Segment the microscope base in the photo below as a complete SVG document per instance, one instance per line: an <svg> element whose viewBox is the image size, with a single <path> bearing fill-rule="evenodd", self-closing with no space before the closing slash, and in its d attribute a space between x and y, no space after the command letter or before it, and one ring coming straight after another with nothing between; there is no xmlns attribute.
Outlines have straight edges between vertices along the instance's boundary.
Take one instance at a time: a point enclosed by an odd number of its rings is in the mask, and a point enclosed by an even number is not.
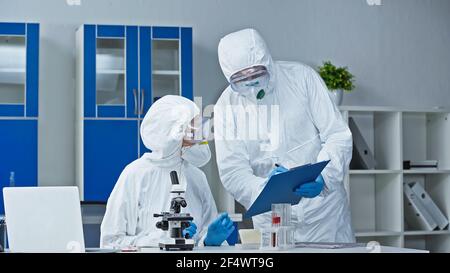
<svg viewBox="0 0 450 273"><path fill-rule="evenodd" d="M173 250L182 250L184 251L193 250L194 246L194 241L191 239L171 239L170 242L159 243L159 248L162 250L170 251Z"/></svg>

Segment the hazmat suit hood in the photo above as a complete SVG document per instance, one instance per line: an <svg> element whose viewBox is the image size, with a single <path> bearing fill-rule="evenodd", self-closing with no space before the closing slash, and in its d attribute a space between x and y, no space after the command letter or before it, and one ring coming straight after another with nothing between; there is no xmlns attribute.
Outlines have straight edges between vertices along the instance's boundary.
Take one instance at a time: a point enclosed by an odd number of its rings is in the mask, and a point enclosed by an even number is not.
<svg viewBox="0 0 450 273"><path fill-rule="evenodd" d="M229 82L232 75L244 69L257 65L261 65L266 67L270 75L270 80L268 88L270 92L274 86L276 74L272 58L264 40L258 32L254 29L248 28L227 35L220 40L218 47L218 56L220 65L225 77Z"/></svg>
<svg viewBox="0 0 450 273"><path fill-rule="evenodd" d="M208 162L210 158L210 151L208 145L201 145L203 147L196 147L200 145L196 145L189 148L182 148L182 141L188 126L193 118L201 113L199 109L190 99L179 96L167 95L155 102L150 108L143 120L140 130L142 140L145 146L153 152L145 154L147 158L161 165L172 166L178 164L183 158L198 167L202 166Z"/></svg>

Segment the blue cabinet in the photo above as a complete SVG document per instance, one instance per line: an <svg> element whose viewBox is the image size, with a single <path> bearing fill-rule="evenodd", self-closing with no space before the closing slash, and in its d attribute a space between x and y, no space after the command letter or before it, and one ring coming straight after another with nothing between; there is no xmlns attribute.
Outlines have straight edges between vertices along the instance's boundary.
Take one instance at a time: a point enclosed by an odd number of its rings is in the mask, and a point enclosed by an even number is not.
<svg viewBox="0 0 450 273"><path fill-rule="evenodd" d="M0 178L1 188L9 185L10 172L14 172L15 184L17 186L37 186L37 180L37 120L5 120L0 120ZM0 214L3 214L4 210L3 201L3 194L0 194Z"/></svg>
<svg viewBox="0 0 450 273"><path fill-rule="evenodd" d="M4 187L9 185L10 173L14 171L15 186L37 186L37 170L38 104L39 32L39 25L34 23L0 23L0 152L0 191ZM4 214L3 194L0 192L0 214Z"/></svg>
<svg viewBox="0 0 450 273"><path fill-rule="evenodd" d="M137 42L138 38L137 34L138 30L136 26L110 26L104 25L100 26L90 25L85 25L84 28L84 92L84 118L138 118L138 77Z"/></svg>
<svg viewBox="0 0 450 273"><path fill-rule="evenodd" d="M0 117L38 117L38 72L39 64L38 60L39 52L39 25L34 23L0 23Z"/></svg>
<svg viewBox="0 0 450 273"><path fill-rule="evenodd" d="M175 95L181 95L193 100L192 39L192 28L164 27L140 27L139 39L140 65L140 98L142 110L140 112L141 117L145 115L152 103L162 96L170 94Z"/></svg>
<svg viewBox="0 0 450 273"><path fill-rule="evenodd" d="M80 189L82 201L106 201L123 168L129 163L148 151L143 144L139 134L139 127L141 122L152 103L161 97L168 94L181 95L193 100L192 43L192 29L184 27L164 27L107 25L83 25L77 31L77 158L77 184ZM112 148L108 144L114 144Z"/></svg>
<svg viewBox="0 0 450 273"><path fill-rule="evenodd" d="M138 157L138 148L136 144L138 141L138 121L134 120L84 120L84 153L85 157L84 174L84 199L91 201L105 201L109 196L109 194L113 188L116 181L124 167L129 163Z"/></svg>

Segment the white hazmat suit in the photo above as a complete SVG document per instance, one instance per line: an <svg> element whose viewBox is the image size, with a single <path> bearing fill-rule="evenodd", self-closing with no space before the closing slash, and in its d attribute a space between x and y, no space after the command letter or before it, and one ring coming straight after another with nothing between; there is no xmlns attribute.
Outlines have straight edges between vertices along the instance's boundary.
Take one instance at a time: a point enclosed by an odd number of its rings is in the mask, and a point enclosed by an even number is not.
<svg viewBox="0 0 450 273"><path fill-rule="evenodd" d="M185 186L185 198L188 206L181 211L190 213L197 227L197 233L194 237L197 243L203 239L209 225L217 215L217 209L205 175L199 168L210 160L210 152L207 144L193 146L189 148L182 148L182 141L188 125L194 117L198 115L200 111L192 101L182 97L167 95L155 102L146 115L140 129L142 139L146 147L153 152L146 153L140 158L129 164L122 172L108 200L106 212L101 227L101 247L114 248L122 248L130 246L157 246L162 236L167 236L164 231L156 228L156 222L161 219L153 217L153 213L159 213L170 210L170 202L172 197L170 193L171 187L170 171L176 170L178 174L180 184Z"/></svg>
<svg viewBox="0 0 450 273"><path fill-rule="evenodd" d="M229 86L224 90L215 107L214 129L217 161L220 177L225 188L239 202L248 209L262 190L275 163L281 163L287 167L293 167L325 160L331 160L322 173L325 183L325 190L315 198L302 198L300 202L292 207L292 221L296 227L295 240L305 242L354 242L348 199L343 182L352 154L352 136L339 111L329 97L327 88L320 77L312 68L298 62L274 62L261 36L254 29L245 29L228 35L221 39L218 48L219 63L228 82L233 74L247 68L261 65L266 67L271 77L263 98L257 100L255 96L241 95ZM269 126L259 126L258 137L254 139L230 138L227 134L232 129L239 131L238 120L242 120L238 106L248 107L265 105L279 112L273 115L275 122ZM271 225L270 212L253 217L254 228L265 228ZM269 118L258 116L258 122L266 124Z"/></svg>

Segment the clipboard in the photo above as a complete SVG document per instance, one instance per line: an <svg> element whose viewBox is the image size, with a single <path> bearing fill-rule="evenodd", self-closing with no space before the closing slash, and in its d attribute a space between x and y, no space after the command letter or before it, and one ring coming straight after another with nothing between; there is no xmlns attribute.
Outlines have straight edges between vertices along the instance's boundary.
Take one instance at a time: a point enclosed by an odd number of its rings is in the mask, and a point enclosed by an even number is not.
<svg viewBox="0 0 450 273"><path fill-rule="evenodd" d="M298 204L301 199L301 197L295 194L294 190L303 184L310 182L315 180L330 161L324 161L313 164L308 164L293 168L286 172L275 175L272 176L262 191L252 205L244 215L244 218L249 218L256 215L267 212L271 210L271 205L277 203L289 203L292 205Z"/></svg>

